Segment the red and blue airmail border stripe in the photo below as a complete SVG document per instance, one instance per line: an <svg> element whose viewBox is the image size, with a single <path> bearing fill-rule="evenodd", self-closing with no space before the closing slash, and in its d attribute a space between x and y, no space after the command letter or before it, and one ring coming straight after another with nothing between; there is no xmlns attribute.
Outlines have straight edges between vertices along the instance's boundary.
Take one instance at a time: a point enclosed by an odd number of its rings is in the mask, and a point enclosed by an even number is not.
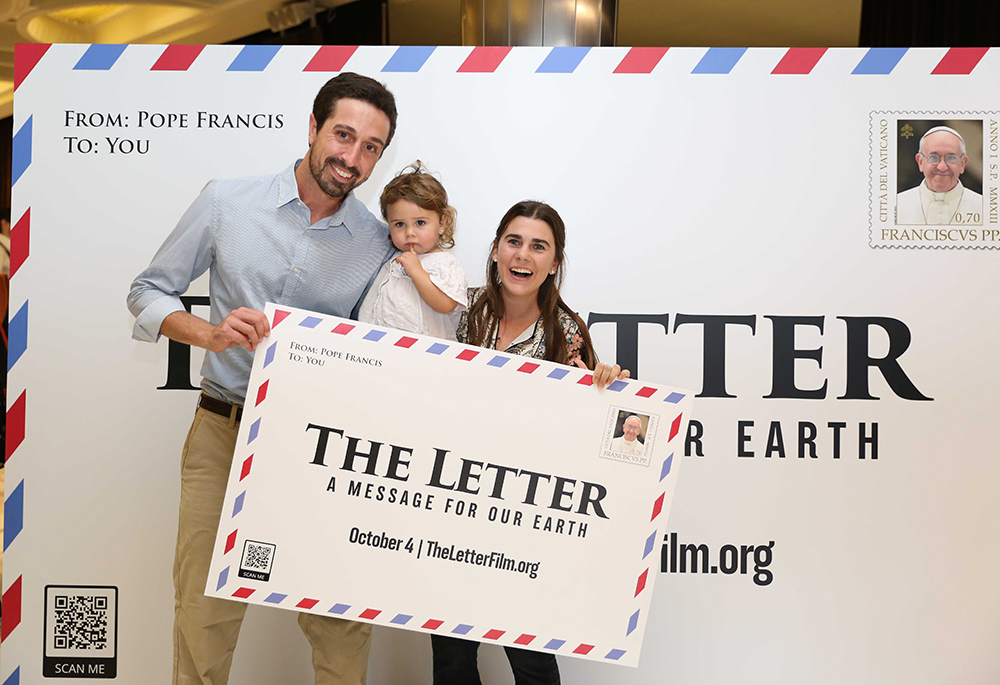
<svg viewBox="0 0 1000 685"><path fill-rule="evenodd" d="M25 482L21 480L15 484L8 482L5 494L4 513L3 549L5 554L18 539L24 528ZM10 463L25 440L25 422L27 403L27 391L23 390L7 408L5 461ZM11 371L27 351L29 301L25 300L10 316L9 327L7 369ZM22 604L22 577L18 576L2 593L3 610L0 619L0 641L4 641L20 625ZM30 207L15 221L11 229L10 276L14 279L27 259L29 251ZM16 184L31 164L32 119L30 115L14 136L12 143L12 183ZM3 685L16 685L19 681L19 667L15 669Z"/></svg>
<svg viewBox="0 0 1000 685"><path fill-rule="evenodd" d="M671 68L669 48L634 47L626 50L612 71L616 74L652 74L658 67L669 72ZM394 49L381 68L384 73L413 73L437 69L433 62L440 48L428 46L401 46ZM338 72L348 68L360 46L319 46L314 52L302 51L301 71ZM540 51L540 59L534 66L535 73L573 74L593 51L587 47L554 47ZM456 68L457 73L493 73L503 68L510 54L516 50L538 50L538 48L485 47L459 48L468 51L467 58ZM828 48L788 48L776 59L769 73L777 75L808 75L828 53ZM909 48L870 48L863 52L850 73L856 75L890 75L905 58ZM942 56L930 73L936 75L967 75L973 72L990 48L942 48ZM731 74L752 48L707 48L689 74ZM299 49L279 46L251 45L242 47L228 64L227 72L264 72L282 49ZM110 71L133 46L102 44L89 45L74 66L73 70ZM192 68L206 45L171 45L164 47L158 58L149 65L149 71L186 71ZM49 44L18 44L15 68L15 91L49 50Z"/></svg>
<svg viewBox="0 0 1000 685"><path fill-rule="evenodd" d="M584 370L533 361L499 352L431 339L426 341L419 336L388 331L366 324L338 321L329 330L331 335L354 336L373 343L391 345L420 353L451 357L457 361L482 364L509 372L531 374L538 372L550 379L585 386L593 385L593 373ZM385 614L378 608L354 606L350 604L308 597L290 597L285 593L272 591L262 600L265 604L311 610L322 603L330 606L326 613L346 618L356 618L393 626L417 625L426 631L437 631L443 627L445 633L487 641L495 641L508 634L506 630L458 622L452 623L433 617L416 617L405 613ZM651 504L650 513L651 532L637 554L639 568L633 596L637 601L646 588L652 566L649 557L655 547L658 519L662 511L666 493L664 489ZM555 636L520 634L512 643L523 646L543 644L542 650L588 655L598 646L586 643L572 644ZM655 400L659 394L666 405L676 405L686 396L677 392L669 392L634 381L617 380L607 387L609 391ZM332 323L319 316L294 314L277 308L271 327L277 327L292 315L298 326L313 329ZM231 531L226 537L224 557L235 549L238 537L238 517L246 505L247 489L235 498L231 516ZM252 444L260 434L262 419L258 418L250 426L244 451L252 452L242 460L239 484L251 476L253 464ZM270 379L264 379L248 397L253 397L255 407L266 401ZM635 609L621 628L625 637L637 629L641 609ZM237 583L231 593L233 598L248 599L258 590ZM216 580L216 591L220 591L230 583L231 564L221 571ZM681 412L670 423L668 444L678 437L683 419ZM661 465L659 479L661 484L671 471L674 455L672 451ZM624 649L605 648L604 660L617 661L627 653ZM274 360L278 343L273 343L265 350L263 368L267 368Z"/></svg>

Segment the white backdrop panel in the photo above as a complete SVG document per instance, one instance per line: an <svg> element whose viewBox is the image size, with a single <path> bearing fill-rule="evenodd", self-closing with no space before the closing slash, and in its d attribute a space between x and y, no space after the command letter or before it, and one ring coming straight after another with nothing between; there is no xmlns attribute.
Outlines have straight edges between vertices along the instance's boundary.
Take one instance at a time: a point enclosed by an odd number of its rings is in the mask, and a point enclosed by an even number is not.
<svg viewBox="0 0 1000 685"><path fill-rule="evenodd" d="M877 249L871 243L883 120L888 154L906 167L907 122L981 121L978 160L986 202L981 230L997 228L988 200L993 192L1000 53L990 49L967 74L933 74L948 50L829 50L807 74L772 74L785 50L749 49L720 73L703 73L705 62L735 54L673 48L646 74L613 73L630 52L626 47L563 53L545 48L515 48L492 73L459 73L472 48L438 48L413 72L382 71L401 54L394 47L359 48L343 67L384 80L397 97L401 117L396 138L358 195L373 208L386 180L418 157L439 174L460 214L455 252L474 283L480 282L494 226L508 206L528 196L549 201L567 221L569 270L563 297L583 315L642 315L632 336L623 324L595 323L591 330L603 359L632 360L641 379L703 390L692 417L703 434L691 444L667 529L671 532L637 670L563 660L564 680L582 683L886 683L991 682L1000 672L994 637L1000 629L997 538L1000 528L993 420L999 408L994 348L1000 323L990 303L997 287L995 241L969 249L944 241ZM14 187L14 222L30 210L30 253L12 280L12 314L28 310L27 349L10 371L9 406L26 393L25 439L7 465L8 496L23 481L23 528L5 549L4 620L13 628L3 645L0 681L41 682L43 591L46 584L118 586L118 676L121 682L165 682L170 669L171 579L181 446L196 394L164 389L168 346L134 343L124 299L129 285L208 179L278 172L305 151L311 98L331 73L303 71L318 49L282 47L260 71L228 71L241 47L208 47L186 71L150 71L165 48L131 45L105 68L75 69L89 45L51 46L16 91L15 133L31 119L30 163ZM233 682L309 681L308 650L288 612L251 610L236 656ZM427 637L382 629L376 636L371 663L372 683L430 683ZM197 128L197 113L281 115L281 128ZM189 114L187 128L138 128L139 111ZM127 117L120 126L67 126L67 111ZM491 682L511 682L501 654L483 649L484 670ZM109 154L108 137L148 141L146 154ZM583 59L566 73L537 73L552 57ZM16 626L7 614L19 579L22 616ZM71 151L69 136L94 140L96 152ZM791 397L789 382L801 390L827 389L821 398ZM891 353L889 375L865 362ZM852 73L868 60L882 65L882 74Z"/></svg>

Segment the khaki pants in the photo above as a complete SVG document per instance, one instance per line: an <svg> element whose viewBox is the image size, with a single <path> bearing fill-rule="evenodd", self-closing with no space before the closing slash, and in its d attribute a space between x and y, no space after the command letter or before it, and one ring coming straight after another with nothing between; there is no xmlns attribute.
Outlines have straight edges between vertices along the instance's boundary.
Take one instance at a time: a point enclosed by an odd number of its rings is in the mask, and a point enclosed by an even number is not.
<svg viewBox="0 0 1000 685"><path fill-rule="evenodd" d="M174 572L175 598L173 685L223 685L227 683L239 632L247 605L239 602L206 597L204 591L240 424L200 408L197 412L182 453L180 510ZM299 625L312 646L317 685L347 684L361 685L365 684L371 632L371 625L300 612Z"/></svg>

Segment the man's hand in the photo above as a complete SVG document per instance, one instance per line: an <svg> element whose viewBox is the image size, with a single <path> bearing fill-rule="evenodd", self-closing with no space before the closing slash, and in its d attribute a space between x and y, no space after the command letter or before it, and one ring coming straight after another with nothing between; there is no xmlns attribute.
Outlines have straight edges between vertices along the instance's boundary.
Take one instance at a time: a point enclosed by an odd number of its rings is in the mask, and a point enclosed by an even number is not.
<svg viewBox="0 0 1000 685"><path fill-rule="evenodd" d="M413 279L419 274L426 273L421 264L418 256L412 245L409 251L404 252L395 259L404 269L408 276Z"/></svg>
<svg viewBox="0 0 1000 685"><path fill-rule="evenodd" d="M160 328L161 334L175 341L203 348L213 352L219 352L238 345L250 351L254 350L264 337L270 334L270 324L265 314L259 311L242 307L231 312L219 326L212 326L208 321L184 311L173 312L164 319Z"/></svg>
<svg viewBox="0 0 1000 685"><path fill-rule="evenodd" d="M261 340L270 334L270 323L264 313L244 307L229 312L228 316L218 325L212 328L208 335L205 348L213 352L219 352L239 344L249 351L254 351Z"/></svg>
<svg viewBox="0 0 1000 685"><path fill-rule="evenodd" d="M624 380L630 377L630 371L621 369L619 365L616 364L612 366L598 362L593 371L593 384L602 389L606 388L609 384L615 380ZM588 369L578 356L574 361L577 366L583 369Z"/></svg>

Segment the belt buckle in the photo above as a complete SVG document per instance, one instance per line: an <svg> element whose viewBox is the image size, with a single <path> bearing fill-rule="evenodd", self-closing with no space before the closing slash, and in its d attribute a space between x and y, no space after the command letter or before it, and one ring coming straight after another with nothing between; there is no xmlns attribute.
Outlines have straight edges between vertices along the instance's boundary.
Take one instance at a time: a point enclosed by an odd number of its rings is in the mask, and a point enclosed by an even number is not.
<svg viewBox="0 0 1000 685"><path fill-rule="evenodd" d="M241 417L241 406L234 404L230 404L230 413L228 427L231 429L235 428Z"/></svg>

